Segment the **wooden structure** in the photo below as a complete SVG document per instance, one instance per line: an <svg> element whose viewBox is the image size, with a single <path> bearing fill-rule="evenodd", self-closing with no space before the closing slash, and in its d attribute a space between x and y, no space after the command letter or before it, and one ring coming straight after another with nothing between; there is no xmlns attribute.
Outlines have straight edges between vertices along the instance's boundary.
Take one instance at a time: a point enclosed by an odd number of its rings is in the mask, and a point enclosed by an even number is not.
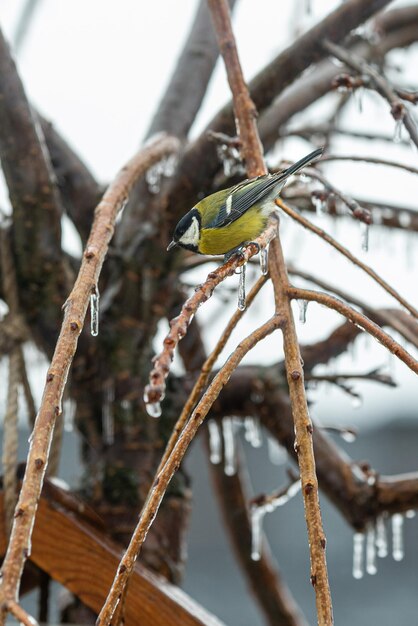
<svg viewBox="0 0 418 626"><path fill-rule="evenodd" d="M52 481L46 481L35 522L30 561L68 589L86 605L98 613L103 605L123 551L108 539L96 514L75 496ZM199 605L180 589L138 564L129 585L125 609L125 626L223 626L220 621ZM3 502L3 493L0 492L0 551L4 556L7 543L4 521Z"/></svg>

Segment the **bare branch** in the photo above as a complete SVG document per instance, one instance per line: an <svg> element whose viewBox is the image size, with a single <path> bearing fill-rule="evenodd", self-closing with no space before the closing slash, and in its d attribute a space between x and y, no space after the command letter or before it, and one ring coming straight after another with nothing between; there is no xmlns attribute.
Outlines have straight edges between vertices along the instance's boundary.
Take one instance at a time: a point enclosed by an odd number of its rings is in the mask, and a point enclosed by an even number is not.
<svg viewBox="0 0 418 626"><path fill-rule="evenodd" d="M365 156L353 155L341 155L327 154L321 158L321 163L333 161L345 161L362 162L392 167L404 170L413 174L418 175L418 168L396 161L391 160L378 157ZM393 136L389 140L393 142Z"/></svg>
<svg viewBox="0 0 418 626"><path fill-rule="evenodd" d="M359 57L351 52L349 53L338 45L329 41L325 41L323 45L331 54L361 74L365 74L369 76L379 94L387 100L391 107L391 114L396 122L402 122L406 129L413 143L418 147L418 129L408 109L404 104L385 78Z"/></svg>
<svg viewBox="0 0 418 626"><path fill-rule="evenodd" d="M310 301L315 301L337 311L347 319L367 332L381 343L385 347L407 365L413 372L418 374L418 363L400 344L395 341L388 335L375 323L365 316L343 302L329 294L293 287L289 287L287 291L289 295L292 299L298 299Z"/></svg>
<svg viewBox="0 0 418 626"><path fill-rule="evenodd" d="M360 268L366 273L386 291L411 313L416 318L418 318L418 311L410 304L393 288L385 281L371 268L360 260L347 249L339 243L331 236L322 229L311 223L308 219L304 217L284 203L281 198L276 201L277 206L303 226L320 237L353 263Z"/></svg>
<svg viewBox="0 0 418 626"><path fill-rule="evenodd" d="M166 463L156 478L150 491L141 513L138 524L135 529L128 547L122 559L105 603L97 621L97 626L109 626L120 598L123 593L149 529L156 515L169 483L177 470L186 452L198 429L221 391L242 359L257 343L277 329L280 322L279 318L275 316L241 342L214 379L191 416Z"/></svg>
<svg viewBox="0 0 418 626"><path fill-rule="evenodd" d="M95 213L95 217L76 283L65 305L65 312L60 334L47 376L45 389L34 429L23 482L16 510L10 541L1 571L0 600L3 607L7 601L16 597L24 564L30 552L30 541L39 498L48 461L48 456L56 418L61 412L61 401L68 373L77 345L78 338L82 330L91 294L95 290L103 263L114 228L116 217L136 179L156 160L178 148L178 141L170 137L164 137L137 155L126 164L106 192Z"/></svg>
<svg viewBox="0 0 418 626"><path fill-rule="evenodd" d="M291 595L279 573L272 563L268 542L264 540L259 560L252 560L251 553L252 534L247 505L249 489L247 485L246 473L242 458L237 461L237 472L232 476L226 476L221 465L209 464L210 471L217 498L228 530L229 538L251 588L266 617L267 622L272 626L305 626L306 621L299 611Z"/></svg>

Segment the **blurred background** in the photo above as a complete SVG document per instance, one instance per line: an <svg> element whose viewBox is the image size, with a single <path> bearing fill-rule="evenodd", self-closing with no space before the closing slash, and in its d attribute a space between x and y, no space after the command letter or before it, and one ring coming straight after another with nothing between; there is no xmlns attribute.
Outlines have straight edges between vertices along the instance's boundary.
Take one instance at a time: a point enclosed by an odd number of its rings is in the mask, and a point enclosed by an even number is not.
<svg viewBox="0 0 418 626"><path fill-rule="evenodd" d="M98 179L105 184L138 148L173 68L197 6L196 0L140 2L124 1L39 0L35 2L0 0L0 23L15 52L19 71L31 101L70 143ZM315 373L366 372L377 366L396 380L397 388L356 380L354 398L334 386L323 384L309 390L312 416L320 425L353 428L359 433L354 443L339 442L355 460L368 460L379 473L390 474L417 470L418 459L417 388L415 376L374 340L359 335L351 351L325 366L316 368ZM353 531L322 495L328 562L337 626L378 624L384 626L417 624L418 604L418 524L416 519L405 519L405 554L403 560L379 559L377 575L355 580L352 575ZM193 509L188 548L188 566L183 588L195 599L231 626L257 626L264 623L250 596L227 541L211 487L201 440L196 440L186 461L193 485ZM299 34L340 4L331 0L239 1L234 12L234 27L245 76L249 79ZM371 225L368 253L361 249L360 225L348 216L336 220L322 214L311 218L369 264L413 304L418 305L417 262L417 234ZM308 580L308 550L301 494L265 518L264 528L282 573L310 624L315 624L314 595ZM368 278L321 241L283 217L283 245L288 260L337 285L375 307L392 306L391 298ZM417 210L418 176L397 169L363 163L328 163L322 170L338 188L363 198ZM340 119L340 126L381 135L395 136L395 125L387 104L372 91L353 94ZM418 152L409 144L342 136L332 142L332 153L385 157L418 167ZM270 463L265 435L262 447L255 449L242 440L255 494L268 493L286 481L286 458L281 466ZM237 303L230 287L239 277L233 277L198 313L207 346L212 346ZM418 43L406 49L389 52L387 74L395 85L417 90ZM230 98L223 65L219 61L191 135L195 138L219 108ZM342 321L337 314L310 303L304 325L299 320L297 331L302 343L311 343L324 337ZM67 423L60 475L75 488L79 477L79 437ZM239 338L254 328L274 305L268 286L232 337L224 353L229 354ZM270 164L302 157L313 145L297 136L280 139L269 157ZM290 128L306 125L331 112L338 94L331 93L291 120ZM277 335L259 344L244 362L270 364L282 356L281 339ZM39 403L47 363L31 345L27 349L33 391ZM82 248L71 222L64 220L63 246L74 255ZM187 280L191 285L199 283L211 266L188 272ZM25 460L28 433L22 423L21 461ZM154 346L159 349L168 326L162 322ZM0 195L1 205L7 209L9 200L3 183ZM23 29L22 16L25 9L34 11ZM249 282L254 281L259 270L249 270ZM4 407L5 387L0 386L0 403ZM1 364L1 381L7 376L6 364ZM414 3L392 2L390 8ZM418 351L408 346L416 358Z"/></svg>

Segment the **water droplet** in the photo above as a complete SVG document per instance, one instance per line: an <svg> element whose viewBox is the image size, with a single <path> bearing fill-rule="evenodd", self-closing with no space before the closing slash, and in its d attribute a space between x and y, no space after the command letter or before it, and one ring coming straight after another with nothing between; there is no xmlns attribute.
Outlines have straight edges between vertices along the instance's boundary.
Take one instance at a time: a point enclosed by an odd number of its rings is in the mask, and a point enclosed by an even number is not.
<svg viewBox="0 0 418 626"><path fill-rule="evenodd" d="M376 560L375 529L374 524L370 524L367 531L366 540L366 570L369 575L374 575L377 573Z"/></svg>
<svg viewBox="0 0 418 626"><path fill-rule="evenodd" d="M91 325L91 336L98 336L99 332L99 303L100 295L97 286L96 286L93 293L90 296L90 303Z"/></svg>
<svg viewBox="0 0 418 626"><path fill-rule="evenodd" d="M239 275L238 298L238 309L242 311L246 310L246 266L245 264L241 266L241 270Z"/></svg>
<svg viewBox="0 0 418 626"><path fill-rule="evenodd" d="M403 515L398 513L393 515L391 519L392 531L392 556L395 561L399 561L403 560L404 556L404 550L403 527L404 519Z"/></svg>
<svg viewBox="0 0 418 626"><path fill-rule="evenodd" d="M406 511L405 516L407 519L412 519L416 517L416 511L412 509Z"/></svg>
<svg viewBox="0 0 418 626"><path fill-rule="evenodd" d="M341 437L345 442L352 443L356 440L356 434L353 430L347 429L340 431L340 435Z"/></svg>
<svg viewBox="0 0 418 626"><path fill-rule="evenodd" d="M157 418L161 416L162 412L161 406L159 402L156 402L152 403L146 403L145 406L148 414L152 417Z"/></svg>
<svg viewBox="0 0 418 626"><path fill-rule="evenodd" d="M224 471L227 476L233 476L236 472L237 468L236 445L235 420L229 416L222 419L222 429L224 445Z"/></svg>
<svg viewBox="0 0 418 626"><path fill-rule="evenodd" d="M267 275L268 273L268 246L264 247L266 248L261 248L260 253L259 259L260 263L260 267L262 275Z"/></svg>
<svg viewBox="0 0 418 626"><path fill-rule="evenodd" d="M354 533L353 538L353 565L352 574L355 579L359 579L363 578L364 572L363 564L364 556L364 533Z"/></svg>
<svg viewBox="0 0 418 626"><path fill-rule="evenodd" d="M387 535L385 521L383 516L379 516L376 521L376 540L377 554L379 558L385 558L388 554L388 548Z"/></svg>
<svg viewBox="0 0 418 626"><path fill-rule="evenodd" d="M367 252L369 249L369 225L363 222L360 222L361 240L361 247L363 251Z"/></svg>
<svg viewBox="0 0 418 626"><path fill-rule="evenodd" d="M299 312L299 321L303 324L307 323L306 322L306 314L308 305L308 301L306 300L298 300Z"/></svg>
<svg viewBox="0 0 418 626"><path fill-rule="evenodd" d="M222 461L221 446L221 436L220 429L218 424L214 419L208 420L209 440L209 444L210 460L212 464L218 464Z"/></svg>
<svg viewBox="0 0 418 626"><path fill-rule="evenodd" d="M351 400L351 404L354 409L358 409L362 406L363 402L363 398L360 396L353 396ZM354 438L355 440L355 437Z"/></svg>

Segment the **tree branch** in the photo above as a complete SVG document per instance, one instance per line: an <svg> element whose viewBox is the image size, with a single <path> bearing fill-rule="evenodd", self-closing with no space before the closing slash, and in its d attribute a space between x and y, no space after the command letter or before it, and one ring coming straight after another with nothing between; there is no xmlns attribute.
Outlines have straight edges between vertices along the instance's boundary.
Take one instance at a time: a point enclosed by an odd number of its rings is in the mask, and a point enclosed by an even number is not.
<svg viewBox="0 0 418 626"><path fill-rule="evenodd" d="M61 401L70 366L77 346L78 338L82 330L91 294L95 292L102 265L112 236L117 215L136 179L156 160L178 148L178 141L173 138L165 137L142 151L126 164L107 191L96 210L91 232L77 279L72 291L65 304L65 312L60 334L47 376L43 397L32 436L25 474L15 514L10 541L1 571L0 600L2 608L7 610L7 602L16 598L24 564L30 552L30 541L39 498L48 461L48 456L56 419L61 413Z"/></svg>

